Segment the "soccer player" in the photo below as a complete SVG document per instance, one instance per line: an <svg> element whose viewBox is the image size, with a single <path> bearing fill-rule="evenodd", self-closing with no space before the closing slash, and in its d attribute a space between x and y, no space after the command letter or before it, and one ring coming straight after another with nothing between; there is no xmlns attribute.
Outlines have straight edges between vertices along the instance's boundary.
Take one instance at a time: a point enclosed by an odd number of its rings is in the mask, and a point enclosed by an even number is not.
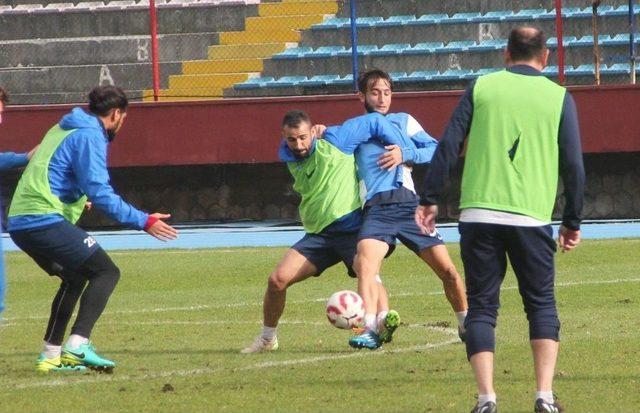
<svg viewBox="0 0 640 413"><path fill-rule="evenodd" d="M121 224L145 231L161 241L177 238L177 231L161 220L171 217L162 213L147 214L133 207L116 194L110 185L106 159L108 144L114 140L127 115L128 100L120 87L106 86L95 88L89 93L89 112L76 107L48 131L17 185L9 211L8 226L12 240L50 275L59 276L63 282L53 300L42 352L36 361L36 370L42 372L78 370L89 368L109 371L115 367L115 362L98 355L89 339L94 326L104 309L120 277L120 270L95 240L75 224L82 213L88 197L93 206ZM67 342L62 346L66 328L79 299L80 305L76 319Z"/></svg>
<svg viewBox="0 0 640 413"><path fill-rule="evenodd" d="M545 78L542 72L550 56L542 30L530 27L520 27L511 32L505 52L506 69L480 77L469 86L452 115L425 181L425 191L416 212L416 222L427 232L434 227L439 197L466 141L465 165L462 178L459 227L462 260L465 267L469 312L465 322L467 330L466 351L477 383L478 399L472 413L497 413L497 402L493 382L495 331L499 306L500 287L506 272L507 256L516 276L529 325L529 334L537 385L534 406L535 413L558 413L562 410L553 393L552 386L559 345L560 326L554 293L554 255L556 248L550 223L555 200L559 173L563 179L565 204L558 242L564 252L573 249L580 241L580 227L585 181L577 114L574 101L566 89Z"/></svg>
<svg viewBox="0 0 640 413"><path fill-rule="evenodd" d="M418 200L411 175L411 163L406 162L396 170L381 170L378 166L407 156L399 146L384 146L374 141L361 144L356 154L359 174L364 184L365 192L364 221L358 237L358 250L354 266L358 275L359 291L365 303L365 332L350 339L349 343L352 347L375 349L382 343L375 319L375 305L378 293L375 287L375 276L379 273L383 258L394 250L397 238L428 265L442 281L446 296L455 313L460 338L464 341L464 321L467 310L467 305L463 282L450 257L440 234L436 231L426 235L421 232L414 220L414 213ZM425 163L430 162L438 142L428 135L421 126L411 115L404 113L390 113L392 94L392 80L386 72L379 70L369 70L358 78L359 97L367 112L381 114L415 144L417 156L413 163ZM379 157L379 162L372 161Z"/></svg>
<svg viewBox="0 0 640 413"><path fill-rule="evenodd" d="M351 276L355 275L352 270L361 218L361 206L355 161L353 153L360 143L370 140L379 140L387 144L401 145L401 133L378 114L365 115L347 122L343 126L327 128L324 132L324 139L315 139L311 129L311 122L307 114L301 111L291 111L284 116L282 127L283 138L279 152L280 159L286 163L294 179L294 190L302 196L299 211L306 233L304 237L288 250L269 278L263 304L263 331L248 348L243 349L242 353L252 353L276 350L278 346L276 327L284 309L287 287L313 276L318 276L326 269L341 261L345 264ZM392 324L395 312L388 310L387 293L379 281L376 286L379 290L379 322ZM393 167L398 164L392 161L388 166Z"/></svg>

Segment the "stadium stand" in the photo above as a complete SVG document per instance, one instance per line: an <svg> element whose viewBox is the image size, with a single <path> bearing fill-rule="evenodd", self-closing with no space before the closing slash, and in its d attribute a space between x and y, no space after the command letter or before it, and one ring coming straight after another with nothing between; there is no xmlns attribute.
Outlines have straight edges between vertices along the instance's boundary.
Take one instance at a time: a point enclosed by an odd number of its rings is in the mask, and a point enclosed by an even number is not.
<svg viewBox="0 0 640 413"><path fill-rule="evenodd" d="M162 97L169 100L233 97L339 93L351 91L351 47L348 3L340 1L300 1L262 2L255 0L157 0ZM135 100L152 96L147 0L118 0L103 2L8 0L0 8L0 26L4 28L0 46L0 83L12 91L15 103L56 103L82 101L87 90L96 84L113 82L123 86ZM555 12L550 1L519 0L421 2L401 0L357 0L360 68L378 67L394 73L399 90L462 89L471 78L503 66L502 53L509 30L515 25L531 23L541 27L551 36L555 33ZM567 0L563 9L566 53L566 73L569 84L593 84L593 43L590 1ZM630 70L623 60L628 51L627 1L612 0L598 9L603 82L624 82ZM547 43L552 50L558 44L554 36ZM557 66L547 70L550 77L557 76ZM553 53L550 64L555 66L558 59Z"/></svg>

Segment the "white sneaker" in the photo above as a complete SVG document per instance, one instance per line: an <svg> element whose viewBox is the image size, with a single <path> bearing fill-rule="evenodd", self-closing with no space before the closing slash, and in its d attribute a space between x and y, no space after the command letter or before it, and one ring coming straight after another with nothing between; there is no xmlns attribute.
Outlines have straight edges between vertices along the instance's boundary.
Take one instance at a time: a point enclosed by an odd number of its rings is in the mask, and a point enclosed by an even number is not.
<svg viewBox="0 0 640 413"><path fill-rule="evenodd" d="M278 343L277 337L274 337L273 340L265 340L262 336L258 336L250 346L240 351L244 354L254 353L258 353L277 350L279 346Z"/></svg>

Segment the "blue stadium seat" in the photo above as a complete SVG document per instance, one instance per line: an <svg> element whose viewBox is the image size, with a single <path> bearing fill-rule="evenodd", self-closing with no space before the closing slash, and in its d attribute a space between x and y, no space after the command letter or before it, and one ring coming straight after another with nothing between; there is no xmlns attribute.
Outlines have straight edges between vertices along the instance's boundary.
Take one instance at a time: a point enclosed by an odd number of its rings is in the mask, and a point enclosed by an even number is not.
<svg viewBox="0 0 640 413"><path fill-rule="evenodd" d="M548 20L555 19L556 17L556 10L554 9L550 9L552 10L545 11L545 12L540 14L535 17L536 20Z"/></svg>
<svg viewBox="0 0 640 413"><path fill-rule="evenodd" d="M406 72L390 72L389 74L393 82L397 82L401 81L408 76Z"/></svg>
<svg viewBox="0 0 640 413"><path fill-rule="evenodd" d="M567 76L586 76L593 75L595 72L595 68L593 64L583 64L575 68L571 67L566 68L565 72Z"/></svg>
<svg viewBox="0 0 640 413"><path fill-rule="evenodd" d="M496 72L504 69L500 68L482 68L473 73L474 76L480 76Z"/></svg>
<svg viewBox="0 0 640 413"><path fill-rule="evenodd" d="M577 38L574 36L563 36L563 46L566 47L571 47L575 45L575 42L577 42ZM557 48L558 44L557 43L557 37L550 37L547 41L547 47L553 49Z"/></svg>
<svg viewBox="0 0 640 413"><path fill-rule="evenodd" d="M409 24L411 22L416 20L416 15L399 15L397 16L391 16L382 22L378 22L376 25L377 27L394 26L401 26Z"/></svg>
<svg viewBox="0 0 640 413"><path fill-rule="evenodd" d="M316 75L309 79L299 82L301 86L324 86L329 84L340 79L340 75Z"/></svg>
<svg viewBox="0 0 640 413"><path fill-rule="evenodd" d="M622 5L615 9L608 10L602 13L603 16L611 17L616 16L628 16L629 12L629 8L628 5ZM634 11L635 15L640 13L640 8L636 4L634 7Z"/></svg>
<svg viewBox="0 0 640 413"><path fill-rule="evenodd" d="M492 11L488 12L480 17L474 19L475 22L485 22L490 23L495 22L499 22L507 20L514 14L512 10L506 11Z"/></svg>
<svg viewBox="0 0 640 413"><path fill-rule="evenodd" d="M608 45L613 46L621 46L628 45L630 40L630 35L627 33L621 33L623 34L618 34L609 40ZM636 34L635 39L635 43L640 43L640 34Z"/></svg>
<svg viewBox="0 0 640 413"><path fill-rule="evenodd" d="M584 9L574 8L563 8L563 16L565 16L568 18L590 18L592 15L592 8L590 7L585 7ZM600 9L599 11L598 15L599 13L600 15Z"/></svg>
<svg viewBox="0 0 640 413"><path fill-rule="evenodd" d="M312 58L325 58L334 57L338 56L346 50L345 46L321 46L314 50L306 53L303 57Z"/></svg>
<svg viewBox="0 0 640 413"><path fill-rule="evenodd" d="M439 49L444 49L444 45L443 42L426 42L422 43L418 43L410 49L404 51L404 54L429 54L434 52Z"/></svg>
<svg viewBox="0 0 640 413"><path fill-rule="evenodd" d="M368 55L372 52L379 49L377 45L358 45L357 48L358 55ZM344 56L345 54L351 57L352 51L350 47L349 49L347 49L343 52L339 53L339 56Z"/></svg>
<svg viewBox="0 0 640 413"><path fill-rule="evenodd" d="M286 49L286 50L273 56L272 59L296 59L304 57L308 53L312 52L314 50L310 47L296 47L294 48Z"/></svg>
<svg viewBox="0 0 640 413"><path fill-rule="evenodd" d="M616 75L620 75L629 74L630 72L630 65L628 64L622 63L619 63L615 64L604 67L601 68L601 74Z"/></svg>
<svg viewBox="0 0 640 413"><path fill-rule="evenodd" d="M379 16L374 16L376 17L359 17L356 19L356 23L357 27L372 27L377 25L378 23L383 22L383 18Z"/></svg>
<svg viewBox="0 0 640 413"><path fill-rule="evenodd" d="M236 84L234 86L235 89L253 89L265 87L269 83L276 80L272 77L254 77L256 78L251 78L246 81L242 83Z"/></svg>
<svg viewBox="0 0 640 413"><path fill-rule="evenodd" d="M406 43L400 44L388 44L383 46L377 50L372 50L369 54L372 56L388 56L401 54L405 51L411 49L411 45Z"/></svg>
<svg viewBox="0 0 640 413"><path fill-rule="evenodd" d="M548 12L544 9L522 9L508 18L507 20L511 21L530 20L535 20L539 16Z"/></svg>
<svg viewBox="0 0 640 413"><path fill-rule="evenodd" d="M475 13L456 13L447 19L442 21L441 23L469 23L473 22L476 18L481 18L481 14L477 12L473 12Z"/></svg>
<svg viewBox="0 0 640 413"><path fill-rule="evenodd" d="M438 74L438 75L434 76L433 80L443 81L460 80L467 79L473 77L473 71L466 69L449 69L444 72Z"/></svg>
<svg viewBox="0 0 640 413"><path fill-rule="evenodd" d="M334 80L327 84L338 85L353 84L353 75L351 74L349 74L341 78L337 79Z"/></svg>
<svg viewBox="0 0 640 413"><path fill-rule="evenodd" d="M558 74L558 66L546 66L542 72L542 73L547 76L557 76Z"/></svg>
<svg viewBox="0 0 640 413"><path fill-rule="evenodd" d="M350 18L331 18L321 23L312 25L311 28L313 30L319 30L336 29L344 27L350 27Z"/></svg>
<svg viewBox="0 0 640 413"><path fill-rule="evenodd" d="M412 73L403 79L402 82L414 82L427 81L431 81L434 76L438 75L438 72L434 70L429 70L431 71L416 71Z"/></svg>
<svg viewBox="0 0 640 413"><path fill-rule="evenodd" d="M307 80L307 76L284 76L272 82L268 82L266 86L269 87L290 87L299 86L300 82Z"/></svg>
<svg viewBox="0 0 640 413"><path fill-rule="evenodd" d="M590 47L594 45L594 39L592 35L586 35L584 36L573 43L573 46L580 46L584 47L586 46ZM611 39L610 35L599 35L598 38L599 44L603 44L608 43Z"/></svg>
<svg viewBox="0 0 640 413"><path fill-rule="evenodd" d="M443 21L448 19L448 15L444 14L425 14L414 20L407 23L409 25L422 25L437 24Z"/></svg>
<svg viewBox="0 0 640 413"><path fill-rule="evenodd" d="M476 42L471 40L467 40L463 41L456 41L450 42L446 45L445 50L445 51L449 53L456 52L461 52L466 51L470 48L476 45Z"/></svg>
<svg viewBox="0 0 640 413"><path fill-rule="evenodd" d="M507 43L507 39L492 39L490 40L485 40L471 47L469 50L478 51L502 50L506 47Z"/></svg>

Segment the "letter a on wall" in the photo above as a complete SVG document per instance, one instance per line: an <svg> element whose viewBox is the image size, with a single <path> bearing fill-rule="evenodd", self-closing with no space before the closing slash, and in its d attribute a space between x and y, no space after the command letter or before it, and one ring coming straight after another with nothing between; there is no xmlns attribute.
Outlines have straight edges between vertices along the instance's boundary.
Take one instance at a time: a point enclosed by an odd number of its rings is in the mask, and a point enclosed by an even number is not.
<svg viewBox="0 0 640 413"><path fill-rule="evenodd" d="M99 86L110 85L114 85L115 83L112 77L109 69L107 65L102 65L100 70L99 81Z"/></svg>

